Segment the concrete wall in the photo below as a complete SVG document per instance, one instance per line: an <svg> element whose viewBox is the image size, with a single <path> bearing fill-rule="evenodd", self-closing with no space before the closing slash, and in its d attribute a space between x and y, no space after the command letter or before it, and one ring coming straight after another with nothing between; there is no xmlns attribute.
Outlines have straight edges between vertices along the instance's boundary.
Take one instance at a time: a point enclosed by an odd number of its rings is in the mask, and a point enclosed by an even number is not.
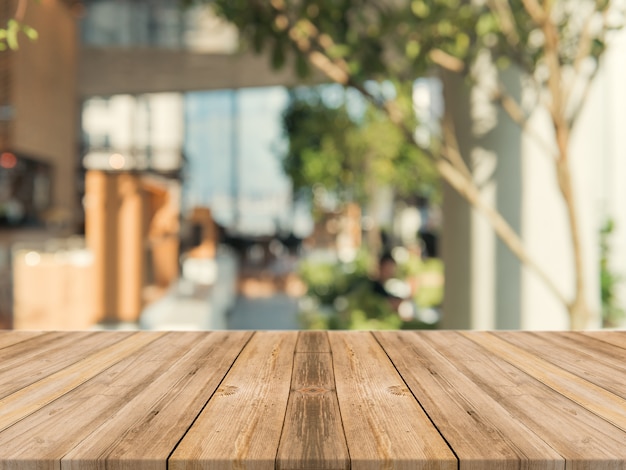
<svg viewBox="0 0 626 470"><path fill-rule="evenodd" d="M76 169L77 165L78 141L77 130L78 126L77 69L77 28L76 19L64 2L57 0L43 0L39 3L30 2L24 22L39 31L39 39L33 43L24 38L20 41L20 49L12 56L12 102L15 112L15 119L11 135L12 148L50 163L54 166L53 205L69 212L69 216L75 216L77 209Z"/></svg>
<svg viewBox="0 0 626 470"><path fill-rule="evenodd" d="M107 48L85 47L80 54L79 79L79 94L84 97L129 93L134 94L164 92L173 92L270 86L293 86L304 83L296 75L292 67L288 66L280 70L273 70L266 55L259 56L252 53L234 54L212 54L150 48ZM323 83L329 80L314 69L312 76L306 83Z"/></svg>

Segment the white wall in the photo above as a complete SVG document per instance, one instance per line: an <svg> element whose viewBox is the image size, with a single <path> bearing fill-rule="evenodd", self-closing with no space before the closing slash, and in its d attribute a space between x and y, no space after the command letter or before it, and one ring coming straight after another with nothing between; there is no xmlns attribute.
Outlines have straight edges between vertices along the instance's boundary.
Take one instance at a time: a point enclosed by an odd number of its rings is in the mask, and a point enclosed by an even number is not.
<svg viewBox="0 0 626 470"><path fill-rule="evenodd" d="M567 216L555 175L553 154L548 147L555 144L552 126L545 110L537 108L528 125L548 146L541 144L531 133L523 133L504 113L489 105L485 92L493 83L493 70L487 62L479 61L476 70L478 84L471 90L453 78L446 77L445 95L446 105L452 111L462 153L472 169L485 200L494 205L521 236L529 252L569 298L573 295L574 271ZM442 245L446 274L443 326L447 328L491 329L495 328L556 330L569 328L566 310L534 273L523 267L494 235L482 216L474 211L447 187L444 193L444 237ZM602 193L606 193L608 211L617 218L623 234L614 236L625 240L619 246L615 242L616 267L626 274L626 199L625 191L618 174L626 178L625 146L622 136L626 130L626 94L618 77L626 77L626 63L616 47L607 57L604 69L598 76L571 140L571 162L583 247L588 303L597 315L590 323L590 327L600 326L598 235L601 221ZM502 75L504 82L513 95L525 101L532 98L532 91L522 85L521 77L511 70ZM606 176L613 179L608 192ZM610 98L607 103L606 95L609 88ZM608 88L607 81L615 85Z"/></svg>
<svg viewBox="0 0 626 470"><path fill-rule="evenodd" d="M616 225L615 231L610 240L611 247L610 268L617 274L626 277L626 85L626 61L624 55L626 48L626 31L621 31L612 38L611 46L605 55L602 67L602 71L596 92L596 99L603 107L604 111L596 116L597 124L594 129L602 143L601 152L596 152L589 158L601 166L602 185L600 189L601 199L599 205L602 222L608 217L613 217ZM618 289L618 303L622 308L626 308L626 282L622 282Z"/></svg>

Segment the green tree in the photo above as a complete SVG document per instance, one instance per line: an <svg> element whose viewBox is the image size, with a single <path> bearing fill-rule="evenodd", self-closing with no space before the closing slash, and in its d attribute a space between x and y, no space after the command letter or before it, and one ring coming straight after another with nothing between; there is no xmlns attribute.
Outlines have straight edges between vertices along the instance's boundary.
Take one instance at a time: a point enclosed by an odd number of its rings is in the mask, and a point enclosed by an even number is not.
<svg viewBox="0 0 626 470"><path fill-rule="evenodd" d="M353 108L363 104L356 112L349 112L349 101L344 93L340 103L333 106L325 102L319 89L292 90L290 103L284 114L283 125L289 144L283 163L286 172L290 177L297 193L305 192L310 197L315 187L321 187L336 196L340 202L355 202L370 213L376 187L382 185L392 187L395 195L401 197L422 193L433 193L436 188L438 179L433 165L416 146L408 143L399 129L390 122L382 111L358 97L359 101L353 103Z"/></svg>
<svg viewBox="0 0 626 470"><path fill-rule="evenodd" d="M573 328L583 328L591 315L585 292L583 252L570 166L571 133L583 106L606 45L606 36L613 29L622 27L625 7L617 1L605 0L413 0L384 2L376 0L215 0L214 4L218 13L238 26L245 42L259 52L269 50L275 66L281 66L291 61L300 74L307 74L309 63L324 72L330 79L357 90L383 111L409 142L416 144L411 126L412 112L406 107L405 93L399 92L398 99L382 99L368 92L366 80L390 80L404 84L436 68L471 79L473 67L479 57L486 55L500 67L515 66L538 91L540 103L549 112L555 141L541 143L552 149L557 185L562 195L569 227L575 273L573 296L566 295L528 252L519 236L499 213L482 199L479 188L459 151L451 118L444 117L442 138L421 149L432 161L441 177L487 219L497 234L518 258L537 275L566 308ZM491 89L491 99L498 104L530 135L536 135L527 123L534 106L525 107L499 82Z"/></svg>

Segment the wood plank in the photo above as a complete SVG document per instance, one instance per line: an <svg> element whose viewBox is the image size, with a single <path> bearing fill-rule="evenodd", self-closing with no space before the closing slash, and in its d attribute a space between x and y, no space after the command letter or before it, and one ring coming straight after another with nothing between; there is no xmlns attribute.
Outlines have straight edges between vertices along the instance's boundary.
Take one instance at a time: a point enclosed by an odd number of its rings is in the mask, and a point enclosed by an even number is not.
<svg viewBox="0 0 626 470"><path fill-rule="evenodd" d="M7 358L1 362L0 371L0 398L5 397L41 379L85 358L96 351L101 350L128 337L128 333L122 332L108 332L104 333L90 332L67 332L43 338L39 336L28 341L19 343L20 348L15 347L11 359ZM47 339L45 344L40 343L39 339Z"/></svg>
<svg viewBox="0 0 626 470"><path fill-rule="evenodd" d="M446 357L447 350L455 347L454 337L450 337L450 343L444 348L435 348L423 337L429 333L401 331L391 332L386 331L373 333L434 424L454 451L459 460L461 470L480 470L533 469L565 469L565 460L540 438L517 420L492 397L488 395L475 383L457 369Z"/></svg>
<svg viewBox="0 0 626 470"><path fill-rule="evenodd" d="M252 335L249 331L223 332L205 333L171 333L167 338L169 346L171 338L181 337L188 346L181 352L170 356L175 361L167 365L167 369L116 412L102 425L63 457L61 469L66 470L99 469L108 470L165 468L167 458L215 391L236 358ZM160 359L167 364L167 358Z"/></svg>
<svg viewBox="0 0 626 470"><path fill-rule="evenodd" d="M110 469L251 468L284 469L457 468L456 453L460 470L507 469L506 462L515 462L515 469L558 468L594 470L626 468L626 429L621 429L626 411L626 348L622 348L626 334L499 332L243 332L65 332L36 333L0 347L0 387L17 380L14 392L0 399L0 469ZM30 373L34 376L28 385L18 386Z"/></svg>
<svg viewBox="0 0 626 470"><path fill-rule="evenodd" d="M183 355L193 341L200 338L201 332L186 336L162 333L149 334L134 335L128 339L143 346L131 351L96 375L0 433L0 462L36 462L44 468L59 468L61 458L99 427L104 425L109 418L113 417L147 387L158 380ZM160 463L165 469L165 459ZM132 434L132 428L126 431ZM147 343L146 338L152 339Z"/></svg>
<svg viewBox="0 0 626 470"><path fill-rule="evenodd" d="M297 332L269 332L257 333L248 343L216 392L170 458L168 464L169 470L188 469L209 469L214 470L235 468L248 469L274 469L277 452L289 394Z"/></svg>
<svg viewBox="0 0 626 470"><path fill-rule="evenodd" d="M40 331L22 331L8 330L0 331L0 349L6 348L21 342L43 335L44 333Z"/></svg>
<svg viewBox="0 0 626 470"><path fill-rule="evenodd" d="M107 347L61 370L27 386L12 394L0 399L0 431L5 429L52 402L123 359L135 353L145 346L161 337L165 333L157 332L140 332L128 334L128 338ZM104 339L104 335L93 340Z"/></svg>
<svg viewBox="0 0 626 470"><path fill-rule="evenodd" d="M626 334L622 331L590 331L588 332L582 332L580 333L595 339L605 342L623 349L626 349Z"/></svg>
<svg viewBox="0 0 626 470"><path fill-rule="evenodd" d="M353 470L370 469L457 469L457 461L454 455L413 396L381 347L369 332L329 332L335 371L335 379L340 409Z"/></svg>
<svg viewBox="0 0 626 470"><path fill-rule="evenodd" d="M310 352L317 353L330 353L330 345L328 340L327 331L301 331L298 336L298 340L296 346L296 353L303 353Z"/></svg>
<svg viewBox="0 0 626 470"><path fill-rule="evenodd" d="M546 333L528 332L502 332L497 335L502 339L516 346L542 358L560 368L612 393L626 400L626 350L621 349L575 332Z"/></svg>
<svg viewBox="0 0 626 470"><path fill-rule="evenodd" d="M40 334L26 341L21 341L16 343L10 347L0 350L0 372L8 370L13 370L24 365L28 366L32 361L39 357L45 357L50 350L63 348L70 344L78 338L93 334L89 332L76 332L76 338L67 332L56 331Z"/></svg>
<svg viewBox="0 0 626 470"><path fill-rule="evenodd" d="M605 389L555 365L543 358L544 354L549 354L551 350L547 350L538 356L512 344L501 338L499 334L491 333L476 333L471 335L472 340L486 349L549 387L562 395L615 425L626 432L626 400L610 392Z"/></svg>
<svg viewBox="0 0 626 470"><path fill-rule="evenodd" d="M341 470L350 468L350 462L344 435L334 382L332 357L329 351L329 345L326 332L300 332L296 347L289 399L283 430L278 452L276 469L281 470L314 469L323 470Z"/></svg>
<svg viewBox="0 0 626 470"><path fill-rule="evenodd" d="M613 425L553 390L535 378L530 376L474 341L478 336L490 334L478 332L467 332L463 333L434 331L424 338L436 348L444 349L448 358L459 370L504 407L512 416L531 430L566 459L566 469L572 470L593 468L595 470L614 469L626 465L626 434ZM452 341L455 347L449 347Z"/></svg>

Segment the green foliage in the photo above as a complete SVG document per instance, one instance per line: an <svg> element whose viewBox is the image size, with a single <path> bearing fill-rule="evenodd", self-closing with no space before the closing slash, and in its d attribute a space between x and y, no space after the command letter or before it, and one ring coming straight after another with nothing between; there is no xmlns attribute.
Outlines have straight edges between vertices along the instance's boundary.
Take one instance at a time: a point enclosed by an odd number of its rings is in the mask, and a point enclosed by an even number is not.
<svg viewBox="0 0 626 470"><path fill-rule="evenodd" d="M424 260L412 253L408 260L404 263L398 263L398 276L402 279L407 279L412 278L418 280L418 288L414 298L417 305L422 308L436 307L442 304L443 298L443 283L444 269L442 260L438 258L429 258ZM442 282L433 282L433 278Z"/></svg>
<svg viewBox="0 0 626 470"><path fill-rule="evenodd" d="M295 56L296 69L300 74L307 73L306 60L311 60L337 82L352 86L377 104L402 131L407 143L422 145L412 137L414 115L410 110L406 93L397 93L401 99L371 96L366 87L367 81L391 81L400 89L407 89L414 80L431 72L435 65L472 79L471 67L479 57L486 56L502 69L514 63L523 74L525 86L533 87L542 104L547 106L557 134L569 141L559 141L559 158L567 165L570 132L575 125L606 46L605 39L612 30L623 28L626 14L626 3L621 0L411 0L401 1L355 0L212 0L217 12L239 27L244 48L254 44L256 50L280 49L286 60L274 61L275 65L287 64L289 56ZM520 125L524 126L525 118L533 112L503 89L492 95ZM340 146L320 142L327 164L323 166L335 180L345 173ZM423 150L435 161L451 154L441 151L446 141L426 143ZM476 189L471 177L463 181L462 168L454 185L473 205L466 189ZM572 305L553 284L548 279L547 284L567 306ZM369 170L375 167L363 152L364 166ZM565 202L571 209L573 197L563 192ZM579 259L581 248L574 243L575 259ZM441 174L451 183L454 176L449 172ZM383 160L380 176L384 178L387 169ZM345 137L345 146L350 140L351 130ZM572 318L578 314L570 309Z"/></svg>
<svg viewBox="0 0 626 470"><path fill-rule="evenodd" d="M340 200L365 203L369 196L367 179L374 175L376 184L392 185L398 194L407 195L423 192L432 193L437 185L436 171L431 163L415 146L408 142L396 126L387 119L382 112L358 97L350 101L344 91L341 101L332 105L324 101L322 94L310 89L293 91L289 107L285 110L283 123L289 146L283 161L284 169L291 179L296 191L312 192L313 188L320 186L338 196ZM350 110L351 106L364 110L357 113Z"/></svg>
<svg viewBox="0 0 626 470"><path fill-rule="evenodd" d="M314 259L303 261L300 266L299 274L308 289L300 316L302 327L309 329L365 329L369 330L392 329L431 329L437 325L423 323L419 320L403 321L391 307L387 300L372 291L372 285L367 273L371 260L367 252L361 251L354 262L349 263L335 262L321 262ZM418 292L416 299L418 307L433 307L439 305L442 295L442 289ZM424 265L409 267L405 265L399 266L401 273L427 271L431 269L441 269L441 263L435 265ZM433 303L420 303L422 301Z"/></svg>
<svg viewBox="0 0 626 470"><path fill-rule="evenodd" d="M436 43L440 47L461 55L467 51L467 40L459 40L457 36L460 31L473 25L472 9L465 5L460 8L459 21L449 19L450 8L456 3L448 0L401 2L382 2L378 0L308 0L300 2L288 1L215 0L213 3L218 13L238 26L247 45L257 51L270 49L272 57L292 55L299 56L301 52L289 35L289 26L299 25L303 35L308 34L302 20L306 20L333 42L325 52L332 58L343 58L347 60L353 75L360 82L366 79L382 80L389 78L389 70L394 68L403 79L423 75L430 65L427 52ZM299 72L308 73L309 69L299 64ZM282 66L284 62L273 61L275 65Z"/></svg>
<svg viewBox="0 0 626 470"><path fill-rule="evenodd" d="M618 305L615 293L616 287L624 280L623 276L618 275L613 272L609 265L611 253L611 249L609 239L615 228L613 220L609 219L605 223L600 232L600 278L603 326L608 327L617 327L626 315L626 311Z"/></svg>
<svg viewBox="0 0 626 470"><path fill-rule="evenodd" d="M348 57L357 74L364 74L376 69L382 73L380 61L382 47L379 38L381 34L385 34L392 25L382 21L381 15L386 7L367 0L321 0L297 2L285 1L218 0L213 3L218 13L237 25L245 38L247 47L251 47L256 51L269 50L272 57L293 55L298 56L300 52L289 36L289 30L285 20L289 21L289 25L304 18L335 41L327 52L334 57ZM310 72L308 64L298 63L298 72L305 75ZM306 34L302 22L297 29ZM368 63L367 70L361 66ZM281 9L284 3L286 11Z"/></svg>
<svg viewBox="0 0 626 470"><path fill-rule="evenodd" d="M401 82L411 81L426 74L432 67L437 53L467 66L483 51L488 51L496 63L504 67L514 62L532 76L545 62L546 47L550 41L544 36L543 21L532 7L533 3L525 0L488 0L479 2L468 0L413 0L398 2L374 0L271 0L214 0L213 4L219 14L239 27L245 47L252 47L258 51L270 49L273 64L279 67L284 65L288 56L295 55L298 73L306 75L309 71L301 45L305 43L312 51L321 51L332 59L341 58L347 63L353 82L362 84L367 80L381 81L391 79ZM605 47L605 32L623 27L625 7L615 0L559 0L552 2L538 2L538 8L550 8L550 23L556 33L558 62L563 67L569 67L580 61L580 55L596 64ZM589 47L580 48L581 38L588 39ZM541 85L547 77L534 76ZM300 44L290 35L290 31L298 36ZM610 21L604 21L610 15Z"/></svg>

